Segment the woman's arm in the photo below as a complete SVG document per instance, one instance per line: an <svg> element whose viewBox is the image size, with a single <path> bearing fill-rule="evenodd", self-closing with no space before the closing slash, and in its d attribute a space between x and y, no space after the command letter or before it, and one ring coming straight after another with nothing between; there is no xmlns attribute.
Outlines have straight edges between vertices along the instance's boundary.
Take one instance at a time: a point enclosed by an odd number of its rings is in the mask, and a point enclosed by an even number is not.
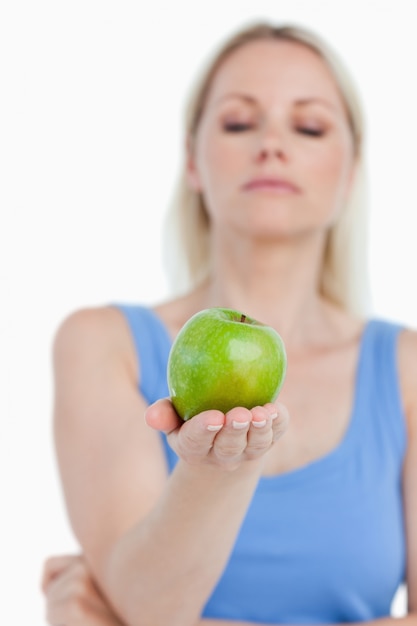
<svg viewBox="0 0 417 626"><path fill-rule="evenodd" d="M148 412L148 421L155 428L172 432L169 440L181 458L172 475L168 478L159 436L144 420L146 405L137 390L137 369L128 331L120 312L113 308L76 312L59 328L54 347L55 389L55 437L59 466L70 520L94 577L120 619L130 626L168 624L195 625L207 600L224 568L262 470L263 455L284 429L287 417L282 406L280 418L273 420L274 406L253 410L235 409L226 416L216 411L205 412L179 427L178 419L169 401L157 403ZM252 423L264 421L266 426L257 428Z"/></svg>
<svg viewBox="0 0 417 626"><path fill-rule="evenodd" d="M42 588L46 596L47 604L46 616L49 624L65 624L69 626L125 626L119 621L96 588L83 556L71 555L51 558L46 562L42 582ZM386 618L363 623L367 626L416 626L416 616L411 614L401 619ZM202 619L194 626L262 626L252 623L221 620Z"/></svg>

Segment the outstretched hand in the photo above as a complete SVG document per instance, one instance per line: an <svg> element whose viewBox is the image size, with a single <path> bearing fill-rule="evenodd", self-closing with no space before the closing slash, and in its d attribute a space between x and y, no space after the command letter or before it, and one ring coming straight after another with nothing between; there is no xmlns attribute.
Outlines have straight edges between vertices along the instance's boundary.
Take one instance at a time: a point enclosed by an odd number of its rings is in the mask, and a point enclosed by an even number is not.
<svg viewBox="0 0 417 626"><path fill-rule="evenodd" d="M184 423L179 417L169 399L162 399L148 407L145 416L147 424L154 429L165 432L171 447L182 460L193 465L207 463L231 470L235 469L244 461L259 459L264 455L286 430L289 419L288 411L282 403L276 402L256 407L250 410L238 406L225 414L216 410L204 411Z"/></svg>

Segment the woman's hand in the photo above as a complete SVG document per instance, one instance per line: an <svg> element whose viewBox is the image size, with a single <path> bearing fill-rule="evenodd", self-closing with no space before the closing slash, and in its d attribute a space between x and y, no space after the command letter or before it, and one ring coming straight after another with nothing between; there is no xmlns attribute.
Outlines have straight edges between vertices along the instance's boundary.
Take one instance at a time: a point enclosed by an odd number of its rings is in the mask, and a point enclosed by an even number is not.
<svg viewBox="0 0 417 626"><path fill-rule="evenodd" d="M45 563L42 580L42 589L46 598L46 622L52 626L122 626L122 622L119 621L97 588L90 573L84 558L77 555L50 557Z"/></svg>
<svg viewBox="0 0 417 626"><path fill-rule="evenodd" d="M167 398L153 404L147 409L145 417L149 426L167 433L169 443L178 456L189 464L212 464L228 470L234 470L246 461L259 459L267 453L273 443L278 440L285 431L289 420L289 415L285 406L277 402L256 407L251 410L240 407L234 408L226 414L216 410L204 411L184 423L178 416L172 404Z"/></svg>

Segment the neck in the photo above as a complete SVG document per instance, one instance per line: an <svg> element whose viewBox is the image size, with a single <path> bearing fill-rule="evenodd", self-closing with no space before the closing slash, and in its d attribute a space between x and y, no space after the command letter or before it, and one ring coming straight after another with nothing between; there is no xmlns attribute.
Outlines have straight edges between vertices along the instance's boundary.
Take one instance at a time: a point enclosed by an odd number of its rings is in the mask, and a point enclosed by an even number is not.
<svg viewBox="0 0 417 626"><path fill-rule="evenodd" d="M319 285L324 249L324 234L309 238L287 241L243 241L236 245L229 245L224 236L218 241L212 241L216 248L213 258L212 273L206 289L207 306L221 306L239 310L250 316L276 328L285 339L295 347L309 343L329 322L328 318L330 307L319 293Z"/></svg>

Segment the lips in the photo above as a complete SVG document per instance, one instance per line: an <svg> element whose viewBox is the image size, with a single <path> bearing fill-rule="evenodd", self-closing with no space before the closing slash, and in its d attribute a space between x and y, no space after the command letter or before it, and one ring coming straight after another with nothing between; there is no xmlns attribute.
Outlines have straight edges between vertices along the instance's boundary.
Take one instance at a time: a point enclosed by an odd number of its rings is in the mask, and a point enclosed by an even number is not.
<svg viewBox="0 0 417 626"><path fill-rule="evenodd" d="M261 189L269 190L286 193L299 193L301 189L290 181L283 179L272 177L263 177L261 178L253 179L244 185L243 189L248 191L253 190L263 190Z"/></svg>

